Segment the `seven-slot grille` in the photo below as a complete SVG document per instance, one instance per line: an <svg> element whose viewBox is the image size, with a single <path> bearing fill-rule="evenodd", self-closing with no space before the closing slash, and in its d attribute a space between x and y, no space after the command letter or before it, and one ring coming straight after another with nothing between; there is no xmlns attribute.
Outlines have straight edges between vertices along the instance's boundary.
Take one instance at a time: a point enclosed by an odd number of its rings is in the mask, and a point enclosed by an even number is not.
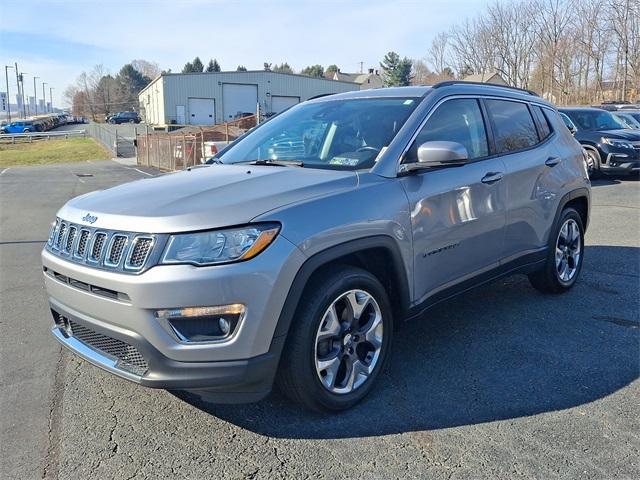
<svg viewBox="0 0 640 480"><path fill-rule="evenodd" d="M52 227L47 245L47 249L53 253L90 266L133 273L143 270L147 264L155 243L154 236L130 232L113 231L83 226L57 219Z"/></svg>

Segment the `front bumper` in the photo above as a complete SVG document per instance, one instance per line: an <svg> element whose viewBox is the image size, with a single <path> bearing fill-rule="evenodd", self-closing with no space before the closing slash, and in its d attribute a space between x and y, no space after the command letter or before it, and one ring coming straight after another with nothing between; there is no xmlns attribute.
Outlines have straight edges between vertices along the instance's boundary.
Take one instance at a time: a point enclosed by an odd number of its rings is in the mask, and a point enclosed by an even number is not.
<svg viewBox="0 0 640 480"><path fill-rule="evenodd" d="M45 284L54 318L61 316L74 323L84 336L55 324L52 331L58 341L88 361L112 373L145 386L170 389L206 389L221 393L217 401L253 401L267 394L271 387L284 337L274 337L275 328L290 286L305 257L293 244L281 236L260 255L250 261L213 267L195 267L188 265L156 266L137 276L99 270L67 261L45 250L42 254ZM181 341L169 325L153 315L157 309L234 304L245 304L246 313L234 334L226 341L192 343ZM118 352L137 351L144 358L145 369L129 369L118 357ZM110 350L113 342L125 344Z"/></svg>
<svg viewBox="0 0 640 480"><path fill-rule="evenodd" d="M601 164L601 170L603 173L614 174L630 174L636 172L640 172L640 149L635 149L631 150L627 149L624 152L620 151L616 151L607 153L605 162Z"/></svg>
<svg viewBox="0 0 640 480"><path fill-rule="evenodd" d="M270 392L285 337L275 338L268 353L244 360L211 362L182 362L169 359L163 355L142 337L134 332L121 329L108 329L93 321L88 317L73 311L54 300L50 300L50 306L56 320L63 317L74 326L72 332L56 324L52 329L53 336L64 346L90 363L118 376L147 387L169 389L206 389L215 401L224 402L247 402L258 401ZM133 351L140 358L141 362L131 361ZM118 349L110 348L107 344L125 346ZM123 362L124 357L130 360ZM75 331L82 332L79 336Z"/></svg>

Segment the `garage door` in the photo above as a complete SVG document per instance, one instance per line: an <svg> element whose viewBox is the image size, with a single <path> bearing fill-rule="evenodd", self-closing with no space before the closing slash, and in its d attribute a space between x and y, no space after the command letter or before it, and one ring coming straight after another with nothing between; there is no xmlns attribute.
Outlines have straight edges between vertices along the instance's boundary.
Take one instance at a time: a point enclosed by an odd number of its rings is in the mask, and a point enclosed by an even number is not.
<svg viewBox="0 0 640 480"><path fill-rule="evenodd" d="M287 96L272 96L272 113L278 113L300 102L299 97Z"/></svg>
<svg viewBox="0 0 640 480"><path fill-rule="evenodd" d="M255 113L257 108L257 85L237 84L223 84L223 106L224 122L232 121L236 115L242 113Z"/></svg>
<svg viewBox="0 0 640 480"><path fill-rule="evenodd" d="M196 125L211 125L215 124L215 100L212 98L189 98L188 101L189 124Z"/></svg>

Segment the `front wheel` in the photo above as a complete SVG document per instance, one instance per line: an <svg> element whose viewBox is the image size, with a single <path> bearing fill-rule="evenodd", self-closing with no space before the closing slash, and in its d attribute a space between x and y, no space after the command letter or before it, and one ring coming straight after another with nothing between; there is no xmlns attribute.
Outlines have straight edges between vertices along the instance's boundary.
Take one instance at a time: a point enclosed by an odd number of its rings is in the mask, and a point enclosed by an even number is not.
<svg viewBox="0 0 640 480"><path fill-rule="evenodd" d="M549 251L545 265L542 269L529 275L530 282L537 289L546 293L562 293L570 289L575 283L582 268L584 249L584 229L581 218L577 211L572 208L566 208L562 213L557 227L550 237Z"/></svg>
<svg viewBox="0 0 640 480"><path fill-rule="evenodd" d="M308 408L318 411L340 411L351 407L363 399L372 388L388 357L392 340L393 326L392 312L386 291L377 278L366 270L352 267L341 266L327 271L312 281L306 289L294 318L284 350L277 382L280 389L284 394Z"/></svg>
<svg viewBox="0 0 640 480"><path fill-rule="evenodd" d="M601 160L600 156L598 152L590 149L586 149L587 156L586 163L587 171L589 178L597 178L602 175L600 168L601 164Z"/></svg>

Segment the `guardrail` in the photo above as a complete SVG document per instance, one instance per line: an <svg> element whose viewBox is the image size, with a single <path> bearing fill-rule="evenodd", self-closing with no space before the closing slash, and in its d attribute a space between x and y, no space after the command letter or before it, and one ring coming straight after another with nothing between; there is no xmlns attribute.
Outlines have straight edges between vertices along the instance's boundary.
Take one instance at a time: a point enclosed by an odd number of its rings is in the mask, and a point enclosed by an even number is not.
<svg viewBox="0 0 640 480"><path fill-rule="evenodd" d="M16 143L16 141L22 141L31 142L35 139L65 138L81 136L85 137L87 134L86 130L67 130L69 131L53 132L36 132L20 133L0 134L0 142L5 142Z"/></svg>

